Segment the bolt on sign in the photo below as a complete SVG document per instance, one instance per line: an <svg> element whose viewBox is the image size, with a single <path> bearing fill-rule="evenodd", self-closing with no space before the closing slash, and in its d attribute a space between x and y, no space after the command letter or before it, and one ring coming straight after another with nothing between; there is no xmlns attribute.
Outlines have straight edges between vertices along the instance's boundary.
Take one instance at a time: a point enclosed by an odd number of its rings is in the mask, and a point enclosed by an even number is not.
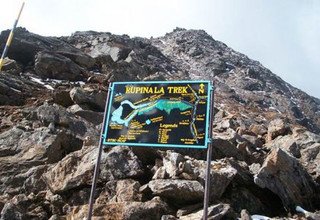
<svg viewBox="0 0 320 220"><path fill-rule="evenodd" d="M156 147L173 147L196 148L207 148L208 141L210 101L210 92L212 88L210 81L164 81L162 82L116 82L112 84L108 106L103 133L103 145L110 145L147 146Z"/></svg>

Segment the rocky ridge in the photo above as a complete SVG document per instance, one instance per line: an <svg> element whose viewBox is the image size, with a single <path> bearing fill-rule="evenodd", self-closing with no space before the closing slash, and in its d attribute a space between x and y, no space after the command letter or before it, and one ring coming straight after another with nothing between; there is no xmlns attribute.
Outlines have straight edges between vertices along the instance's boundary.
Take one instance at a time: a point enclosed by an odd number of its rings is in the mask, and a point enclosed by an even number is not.
<svg viewBox="0 0 320 220"><path fill-rule="evenodd" d="M206 79L215 82L215 113L213 133L213 160L211 164L211 186L209 214L210 219L256 219L258 215L278 219L319 219L320 202L320 135L320 100L294 88L257 62L217 41L202 30L187 30L178 28L162 37L147 39L91 31L75 33L68 37L43 37L18 27L4 67L0 75L0 219L80 219L86 215L106 95L109 81L180 80ZM94 219L200 219L204 186L205 150L114 147L104 149L95 203ZM8 31L3 31L0 36L0 49L4 46Z"/></svg>

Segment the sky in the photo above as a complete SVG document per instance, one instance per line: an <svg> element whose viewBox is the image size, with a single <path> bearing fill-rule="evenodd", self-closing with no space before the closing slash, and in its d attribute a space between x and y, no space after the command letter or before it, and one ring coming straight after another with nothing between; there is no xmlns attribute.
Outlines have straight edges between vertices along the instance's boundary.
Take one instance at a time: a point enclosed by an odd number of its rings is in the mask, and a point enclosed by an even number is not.
<svg viewBox="0 0 320 220"><path fill-rule="evenodd" d="M35 33L46 36L66 36L78 31L93 30L97 31L110 32L114 34L127 34L132 37L138 36L145 37L155 37L162 36L177 27L189 29L203 29L215 39L223 42L235 50L247 55L252 59L257 60L287 82L313 96L320 98L320 73L319 69L320 61L320 0L184 0L25 0L25 7L22 13L18 26L22 26ZM0 31L11 28L23 1L19 0L0 0L1 5L0 20Z"/></svg>

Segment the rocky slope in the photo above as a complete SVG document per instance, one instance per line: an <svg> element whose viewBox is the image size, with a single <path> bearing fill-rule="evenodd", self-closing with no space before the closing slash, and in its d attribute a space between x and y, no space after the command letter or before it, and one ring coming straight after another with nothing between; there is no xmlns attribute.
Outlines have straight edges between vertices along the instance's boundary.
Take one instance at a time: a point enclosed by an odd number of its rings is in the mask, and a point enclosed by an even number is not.
<svg viewBox="0 0 320 220"><path fill-rule="evenodd" d="M213 80L215 88L215 113L213 133L213 161L211 165L211 188L209 213L210 219L259 219L259 215L285 219L319 219L320 201L320 100L310 96L288 84L257 62L217 41L203 31L176 29L163 37L148 39L94 32L77 32L69 37L43 37L19 28L16 33L0 78L0 219L81 219L86 216L95 160L108 84L112 81L128 81L200 79ZM94 219L201 219L204 186L205 150L114 147L105 149L102 158L101 169L95 203ZM0 36L0 49L4 46L8 31L3 31Z"/></svg>

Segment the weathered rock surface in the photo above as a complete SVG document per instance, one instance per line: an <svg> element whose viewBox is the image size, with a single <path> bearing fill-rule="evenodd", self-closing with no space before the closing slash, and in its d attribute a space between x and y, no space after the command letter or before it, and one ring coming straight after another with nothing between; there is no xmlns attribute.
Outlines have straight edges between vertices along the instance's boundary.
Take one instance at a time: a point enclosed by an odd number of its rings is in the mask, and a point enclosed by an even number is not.
<svg viewBox="0 0 320 220"><path fill-rule="evenodd" d="M55 165L50 167L43 177L50 190L54 193L58 193L82 186L90 185L92 180L94 168L97 156L98 150L96 146L92 146L70 154L60 161ZM107 154L103 154L100 169L100 180L106 182L110 180L136 177L143 174L143 171L140 166L140 163L137 158L130 149L126 148L115 147Z"/></svg>
<svg viewBox="0 0 320 220"><path fill-rule="evenodd" d="M320 172L319 168L320 158L320 136L305 130L295 129L293 135L288 135L281 137L276 138L275 140L265 145L269 148L274 148L278 147L288 152L299 160L301 165L305 168L308 172L319 185L320 181Z"/></svg>
<svg viewBox="0 0 320 220"><path fill-rule="evenodd" d="M284 206L293 210L296 204L300 204L304 207L309 209L313 209L319 206L320 197L319 196L319 185L314 182L311 177L296 159L284 151L278 148L274 148L266 159L258 174L255 177L255 183L261 187L269 189L280 197L282 201Z"/></svg>
<svg viewBox="0 0 320 220"><path fill-rule="evenodd" d="M72 113L81 117L95 125L98 125L102 123L103 119L103 113L99 112L92 111L90 110L86 110L82 109L79 105L75 104L77 105L72 105L68 110Z"/></svg>
<svg viewBox="0 0 320 220"><path fill-rule="evenodd" d="M98 91L88 88L73 88L70 92L70 96L74 103L81 105L85 105L89 107L93 110L98 109L96 110L102 111L104 110L106 97L107 97L107 93L103 91Z"/></svg>
<svg viewBox="0 0 320 220"><path fill-rule="evenodd" d="M47 126L52 125L54 130L56 128L67 130L74 135L81 139L87 136L94 136L92 137L98 136L98 132L94 125L82 119L67 111L67 109L63 107L56 104L51 105L45 102L45 103L37 108L36 113L36 118L40 121L42 125Z"/></svg>
<svg viewBox="0 0 320 220"><path fill-rule="evenodd" d="M81 68L70 59L61 55L47 52L38 52L35 58L35 70L36 74L42 78L48 78L61 80L62 79L66 79L72 81L82 80L84 77L82 76L82 72Z"/></svg>
<svg viewBox="0 0 320 220"><path fill-rule="evenodd" d="M17 75L10 74L6 72L1 72L0 77L0 105L22 105L27 97L31 97L37 90L40 90L41 86L31 81L26 77L22 77Z"/></svg>
<svg viewBox="0 0 320 220"><path fill-rule="evenodd" d="M149 219L153 220L160 219L163 214L170 212L169 206L158 197L156 197L151 200L146 202L130 202L110 203L103 205L97 205L93 212L93 217L98 219L113 220L132 220ZM79 206L74 208L66 217L67 219L70 218L81 219L87 217L88 210L88 206Z"/></svg>
<svg viewBox="0 0 320 220"><path fill-rule="evenodd" d="M215 205L208 207L208 219L213 220L228 219L232 219L236 218L236 216L231 207L227 204L218 204L216 205ZM183 216L182 216L178 219L185 220L202 219L203 215L203 210L200 210L200 211Z"/></svg>
<svg viewBox="0 0 320 220"><path fill-rule="evenodd" d="M119 202L134 201L141 201L142 199L142 195L139 191L139 190L141 186L139 182L131 179L126 179L124 180L119 180L117 183L116 188L116 192L115 196L109 201Z"/></svg>
<svg viewBox="0 0 320 220"><path fill-rule="evenodd" d="M168 151L163 159L163 167L159 167L154 176L155 182L151 181L152 185L161 185L165 188L178 192L175 188L179 188L183 189L186 187L182 184L189 184L191 189L195 184L201 183L204 189L206 166L206 162L198 160L192 159L189 157L184 157L178 153ZM215 200L219 199L224 192L229 183L230 183L237 173L237 170L232 167L228 162L221 160L222 161L213 162L211 163L210 182L211 186L210 197L211 200ZM177 181L171 182L167 180L160 180L164 178L168 178L177 179ZM153 192L158 190L156 186L153 186L154 188ZM165 192L171 194L175 192ZM162 190L162 186L158 186L161 188L160 191ZM180 181L182 180L189 180L187 181ZM199 189L201 187L195 187ZM186 192L181 194L187 194ZM193 198L197 198L194 195ZM188 194L192 194L191 192Z"/></svg>
<svg viewBox="0 0 320 220"><path fill-rule="evenodd" d="M46 188L41 178L42 173L46 171L46 167L45 164L55 163L63 158L67 154L76 150L80 149L82 145L82 141L74 137L63 132L60 132L56 134L52 134L48 128L38 128L31 132L27 132L17 128L14 128L1 134L1 156L1 160L0 165L1 169L0 190L1 193L8 193L15 194L20 191L33 192L41 191ZM32 185L36 183L38 185Z"/></svg>
<svg viewBox="0 0 320 220"><path fill-rule="evenodd" d="M198 181L184 180L173 180L159 179L157 180L153 180L148 183L148 186L151 190L153 194L162 197L169 199L170 201L174 201L178 203L185 202L183 203L197 202L201 201L203 197L204 193L204 188Z"/></svg>
<svg viewBox="0 0 320 220"><path fill-rule="evenodd" d="M290 128L286 125L285 121L284 121L280 119L276 119L272 121L271 121L268 127L268 133L267 140L270 141L277 137L278 136L283 135L285 135L289 132Z"/></svg>

